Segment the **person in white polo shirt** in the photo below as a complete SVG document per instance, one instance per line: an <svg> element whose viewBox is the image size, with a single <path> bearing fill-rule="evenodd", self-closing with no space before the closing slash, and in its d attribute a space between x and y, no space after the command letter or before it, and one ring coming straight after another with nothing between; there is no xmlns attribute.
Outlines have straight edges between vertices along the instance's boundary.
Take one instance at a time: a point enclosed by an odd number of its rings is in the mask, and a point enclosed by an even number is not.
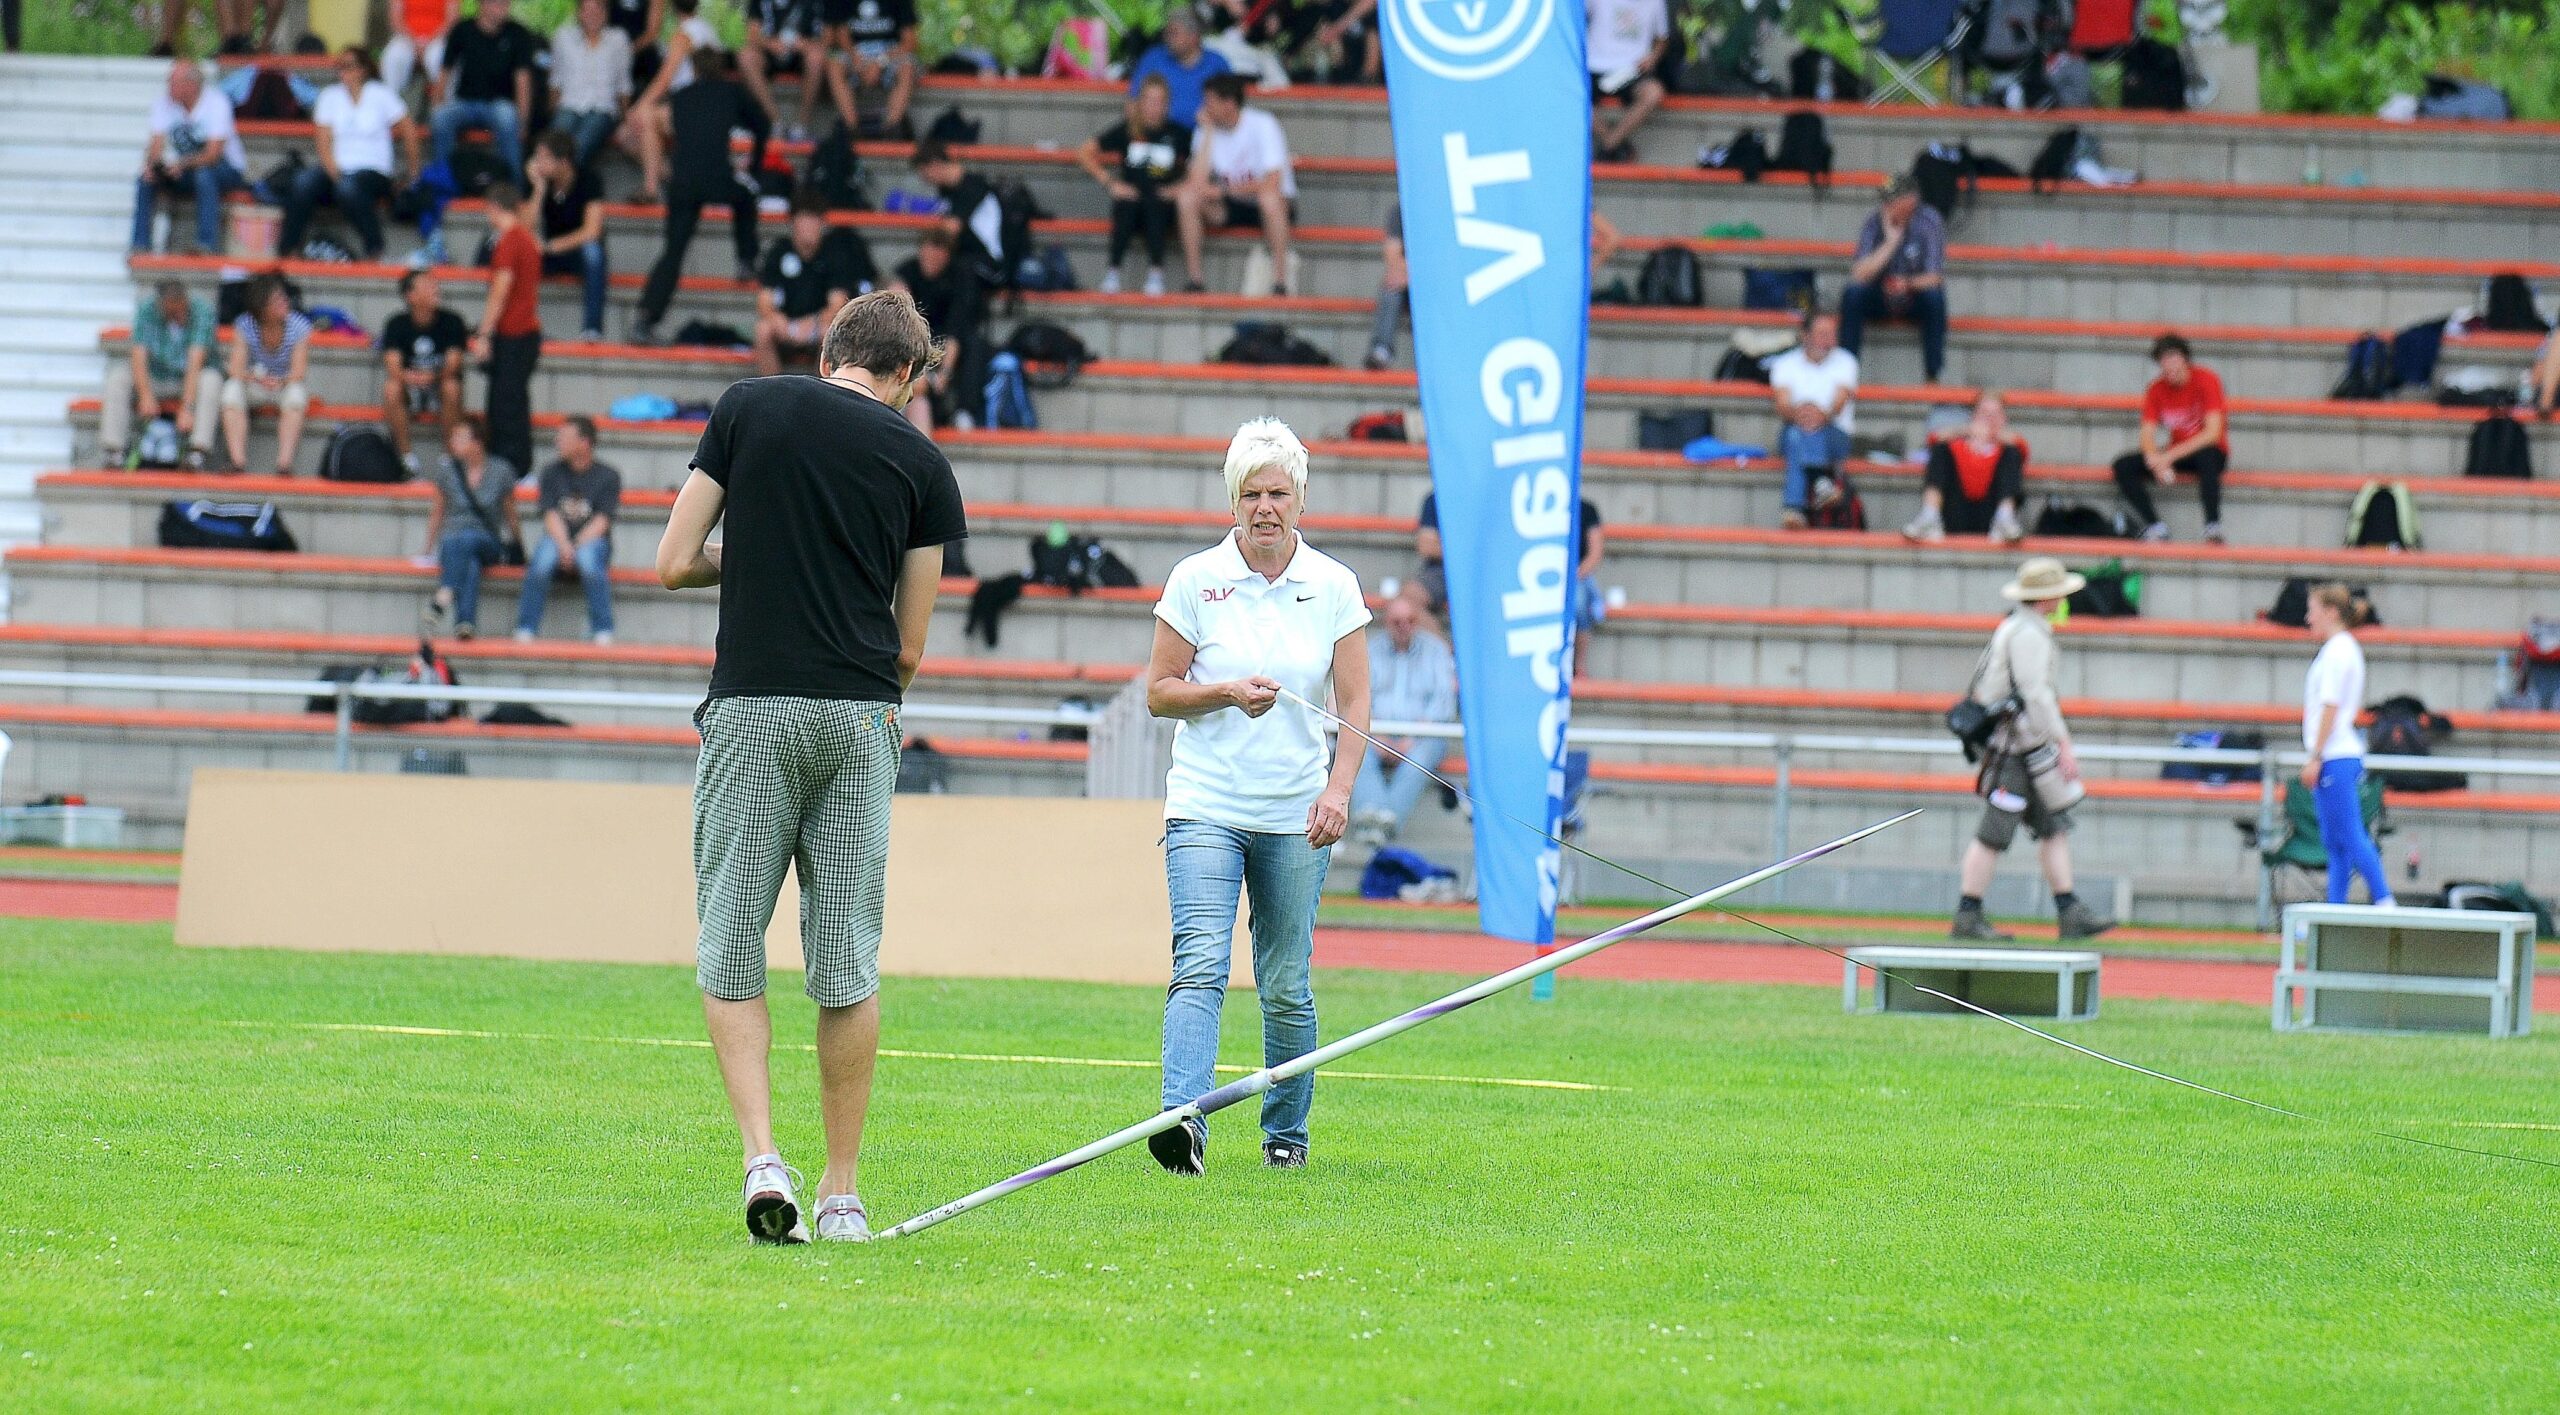
<svg viewBox="0 0 2560 1415"><path fill-rule="evenodd" d="M1178 222L1190 293L1204 291L1203 244L1208 229L1251 226L1264 232L1273 266L1273 295L1288 295L1290 240L1297 193L1291 156L1282 126L1269 111L1247 106L1245 80L1231 72L1208 79L1193 136L1187 178L1175 191Z"/></svg>
<svg viewBox="0 0 2560 1415"><path fill-rule="evenodd" d="M1172 924L1172 975L1164 1013L1162 1101L1170 1109L1214 1089L1213 1069L1240 891L1250 899L1254 978L1263 1014L1265 1064L1292 1060L1316 1047L1317 1019L1311 988L1312 928L1331 850L1344 834L1370 716L1366 599L1355 573L1307 544L1297 530L1309 470L1306 448L1284 423L1264 417L1243 424L1230 445L1223 472L1237 526L1215 546L1183 560L1168 577L1159 603L1147 683L1150 712L1179 721L1167 781L1165 855ZM1265 1092L1261 1112L1266 1166L1297 1169L1306 1162L1313 1077L1300 1077ZM1150 1151L1169 1172L1197 1175L1205 1168L1206 1124L1198 1118L1149 1139ZM1328 702L1351 727L1328 748L1325 717L1305 705Z"/></svg>
<svg viewBox="0 0 2560 1415"><path fill-rule="evenodd" d="M1839 345L1839 319L1834 313L1817 310L1807 315L1801 344L1772 363L1769 374L1773 401L1780 423L1778 449L1785 468L1783 525L1788 529L1804 529L1812 476L1816 468L1828 469L1835 477L1848 455L1855 417L1854 404L1859 378L1858 358Z"/></svg>

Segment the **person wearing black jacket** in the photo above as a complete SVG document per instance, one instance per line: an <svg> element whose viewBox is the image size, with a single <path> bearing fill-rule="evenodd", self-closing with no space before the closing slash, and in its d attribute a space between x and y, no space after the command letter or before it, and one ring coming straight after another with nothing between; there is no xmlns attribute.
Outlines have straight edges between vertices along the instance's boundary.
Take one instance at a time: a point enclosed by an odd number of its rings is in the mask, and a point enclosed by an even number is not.
<svg viewBox="0 0 2560 1415"><path fill-rule="evenodd" d="M725 51L704 49L692 56L697 78L666 100L672 130L671 161L661 253L649 276L631 333L632 343L659 343L658 325L672 299L705 203L718 203L728 207L738 280L751 284L756 280L757 234L757 193L738 178L730 153L732 129L744 128L753 137L748 170L759 170L772 130L771 119L734 75L734 62Z"/></svg>

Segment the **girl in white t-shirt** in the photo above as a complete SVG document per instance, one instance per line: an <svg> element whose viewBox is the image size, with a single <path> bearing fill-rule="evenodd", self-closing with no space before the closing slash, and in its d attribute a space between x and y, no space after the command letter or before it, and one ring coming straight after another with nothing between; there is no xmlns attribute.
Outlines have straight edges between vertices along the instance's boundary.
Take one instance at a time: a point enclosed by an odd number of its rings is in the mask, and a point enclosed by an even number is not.
<svg viewBox="0 0 2560 1415"><path fill-rule="evenodd" d="M2328 903L2347 903L2353 874L2365 877L2370 903L2387 906L2395 901L2378 850L2366 829L2359 800L2367 745L2356 723L2366 689L2365 657L2353 630L2370 620L2370 609L2343 584L2328 583L2311 591L2307 613L2310 633L2323 642L2305 680L2304 739L2307 758L2300 780L2313 792L2323 845L2328 858Z"/></svg>
<svg viewBox="0 0 2560 1415"><path fill-rule="evenodd" d="M1165 854L1173 934L1172 976L1165 1006L1162 1101L1171 1109L1214 1089L1213 1069L1240 891L1251 899L1253 973L1264 1018L1264 1063L1276 1065L1315 1049L1318 1025L1311 990L1312 928L1332 846L1343 837L1369 719L1368 609L1356 574L1305 543L1297 529L1307 477L1307 450L1284 423L1265 417L1244 424L1230 445L1223 474L1237 525L1215 547L1185 559L1168 575L1160 601L1147 681L1150 711L1179 721L1167 783ZM1265 1164L1292 1169L1305 1164L1311 1076L1272 1086L1261 1103ZM1195 1175L1203 1168L1206 1125L1197 1119L1150 1138L1150 1150L1168 1171ZM1328 748L1324 717L1282 694L1284 690L1307 703L1324 704L1353 726Z"/></svg>
<svg viewBox="0 0 2560 1415"><path fill-rule="evenodd" d="M313 110L316 163L302 168L282 196L284 214L279 249L285 255L299 254L313 211L322 204L334 206L355 230L362 259L376 259L385 248L381 210L398 184L401 165L394 142L406 151L409 171L414 172L418 150L417 135L405 105L379 77L363 49L349 46L335 57L337 81L318 95Z"/></svg>

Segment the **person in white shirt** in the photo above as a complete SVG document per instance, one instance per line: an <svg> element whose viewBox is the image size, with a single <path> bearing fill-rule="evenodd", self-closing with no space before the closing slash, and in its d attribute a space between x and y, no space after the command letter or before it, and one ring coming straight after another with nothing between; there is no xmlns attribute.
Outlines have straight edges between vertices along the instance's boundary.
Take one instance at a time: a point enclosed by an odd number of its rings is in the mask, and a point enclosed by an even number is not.
<svg viewBox="0 0 2560 1415"><path fill-rule="evenodd" d="M1266 237L1272 262L1274 296L1288 294L1291 227L1297 192L1286 137L1278 121L1267 111L1246 106L1246 82L1235 74L1221 74L1207 80L1193 139L1189 173L1175 193L1189 292L1205 291L1202 260L1205 233L1213 227L1258 227Z"/></svg>
<svg viewBox="0 0 2560 1415"><path fill-rule="evenodd" d="M1422 590L1417 586L1385 603L1379 617L1385 633L1369 643L1373 716L1381 720L1454 724L1459 720L1455 659L1449 642L1427 625ZM1380 737L1380 752L1363 759L1353 794L1354 835L1358 843L1374 848L1392 840L1430 785L1431 778L1453 743L1448 737Z"/></svg>
<svg viewBox="0 0 2560 1415"><path fill-rule="evenodd" d="M1241 426L1227 452L1223 476L1237 525L1218 545L1181 561L1164 582L1147 677L1149 711L1178 722L1167 780L1165 855L1173 934L1172 974L1164 1012L1162 1101L1170 1109L1210 1092L1240 889L1250 900L1254 976L1263 1015L1266 1065L1302 1056L1318 1043L1311 984L1312 928L1332 846L1343 838L1370 717L1368 611L1358 578L1346 566L1308 545L1297 530L1307 482L1307 451L1285 423L1261 417ZM1295 1169L1306 1163L1311 1076L1266 1091L1261 1111L1266 1166ZM1196 1118L1150 1139L1150 1151L1169 1172L1198 1175L1204 1167L1206 1124ZM1330 695L1333 713L1350 725L1328 749L1325 718L1305 704L1324 704Z"/></svg>
<svg viewBox="0 0 2560 1415"><path fill-rule="evenodd" d="M2395 902L2387 874L2363 819L2360 796L2367 742L2356 724L2366 689L2365 657L2353 630L2371 620L2371 608L2343 584L2327 583L2311 591L2307 611L2309 632L2323 643L2305 679L2304 740L2307 757L2300 780L2313 794L2328 867L2327 902L2348 903L2354 875L2366 880L2369 903L2386 906Z"/></svg>
<svg viewBox="0 0 2560 1415"><path fill-rule="evenodd" d="M166 92L154 99L148 118L150 135L138 184L130 247L137 254L150 251L157 200L163 194L194 198L197 248L206 253L220 253L222 202L229 192L248 187L242 145L237 135L232 104L220 88L206 84L200 67L183 59L171 65Z"/></svg>
<svg viewBox="0 0 2560 1415"><path fill-rule="evenodd" d="M1670 27L1665 0L1592 0L1587 13L1586 61L1590 76L1595 159L1602 161L1634 161L1632 135L1661 104L1666 90L1654 71L1666 46ZM1614 115L1604 112L1604 104L1615 107Z"/></svg>
<svg viewBox="0 0 2560 1415"><path fill-rule="evenodd" d="M621 124L624 105L632 90L630 36L608 24L605 0L580 0L574 19L561 25L551 38L549 78L556 102L550 129L572 135L577 166L584 169Z"/></svg>
<svg viewBox="0 0 2560 1415"><path fill-rule="evenodd" d="M418 168L418 136L405 104L379 78L370 59L362 48L349 47L336 56L338 82L321 93L313 105L316 164L300 169L283 197L283 219L278 254L289 256L299 252L313 211L322 204L334 205L355 229L364 259L378 258L385 246L380 207L396 188L394 138L404 146L409 173Z"/></svg>
<svg viewBox="0 0 2560 1415"><path fill-rule="evenodd" d="M1848 457L1859 374L1858 358L1838 345L1838 316L1819 310L1807 314L1802 343L1775 360L1769 369L1773 401L1780 424L1778 449L1785 468L1783 525L1788 529L1804 529L1811 478L1815 468L1829 469L1835 476Z"/></svg>

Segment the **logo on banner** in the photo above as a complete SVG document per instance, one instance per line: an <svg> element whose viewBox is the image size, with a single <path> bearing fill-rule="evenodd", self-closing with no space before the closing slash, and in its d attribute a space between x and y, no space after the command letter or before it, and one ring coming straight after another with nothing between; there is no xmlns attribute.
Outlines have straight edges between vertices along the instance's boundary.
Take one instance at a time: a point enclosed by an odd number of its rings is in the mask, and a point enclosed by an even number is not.
<svg viewBox="0 0 2560 1415"><path fill-rule="evenodd" d="M1553 21L1556 0L1385 0L1386 28L1404 54L1422 69L1443 78L1465 82L1492 77L1510 70L1538 46Z"/></svg>

